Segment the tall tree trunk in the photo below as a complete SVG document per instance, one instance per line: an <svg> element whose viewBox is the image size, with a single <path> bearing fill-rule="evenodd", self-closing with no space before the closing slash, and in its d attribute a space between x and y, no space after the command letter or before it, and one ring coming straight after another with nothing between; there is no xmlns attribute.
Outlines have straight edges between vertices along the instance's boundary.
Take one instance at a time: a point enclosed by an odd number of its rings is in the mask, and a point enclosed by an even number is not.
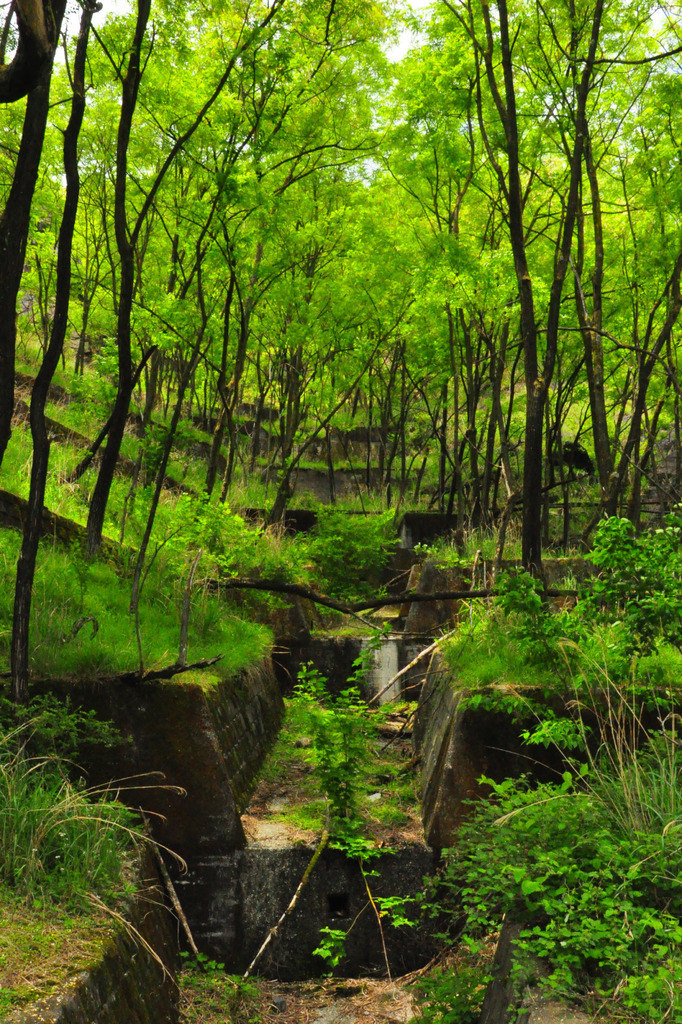
<svg viewBox="0 0 682 1024"><path fill-rule="evenodd" d="M62 353L67 326L70 293L72 244L80 189L77 144L85 107L84 71L92 9L88 6L83 9L73 71L73 97L69 122L65 131L63 148L66 192L58 243L56 291L52 328L47 349L33 387L30 408L30 425L33 443L33 454L27 516L16 576L13 625L11 645L11 674L12 700L23 703L28 699L29 632L32 591L38 547L42 530L42 515L49 460L50 446L44 413L48 389Z"/></svg>
<svg viewBox="0 0 682 1024"><path fill-rule="evenodd" d="M87 523L87 543L90 554L94 554L101 544L105 511L124 433L133 386L131 320L136 270L134 240L128 229L126 202L127 195L128 153L133 118L143 71L142 48L150 12L151 0L138 0L137 19L125 77L122 84L122 96L117 143L114 218L115 235L120 262L120 275L117 324L118 372L118 389L110 420L109 432L98 475L91 499Z"/></svg>
<svg viewBox="0 0 682 1024"><path fill-rule="evenodd" d="M439 511L444 514L445 508L445 500L447 457L447 419L448 397L448 386L446 381L442 386L441 392L442 412L440 427L438 431L439 453Z"/></svg>
<svg viewBox="0 0 682 1024"><path fill-rule="evenodd" d="M49 106L49 93L53 59L51 53L49 58L41 62L41 69L28 94L21 140L10 191L0 222L0 467L11 435L11 421L13 416L16 339L16 307L23 269L30 223L31 206L39 169ZM52 6L57 39L59 33L67 0L60 0Z"/></svg>
<svg viewBox="0 0 682 1024"><path fill-rule="evenodd" d="M160 461L156 474L154 490L145 528L138 553L134 574L130 605L130 611L137 616L138 612L143 568L163 485L173 443L182 412L182 407L186 392L200 358L206 322L201 325L189 362L178 385L178 391L173 416L165 439ZM144 666L140 663L141 674Z"/></svg>
<svg viewBox="0 0 682 1024"><path fill-rule="evenodd" d="M601 202L596 170L592 155L591 143L588 136L585 149L585 164L591 192L595 255L595 264L592 276L593 313L589 320L586 316L586 306L584 300L579 303L579 321L583 330L586 372L590 399L595 457L602 494L606 494L613 467L609 438L608 420L606 408L602 335L602 293L604 252Z"/></svg>
<svg viewBox="0 0 682 1024"><path fill-rule="evenodd" d="M216 385L218 394L222 407L220 415L217 419L212 435L211 447L207 469L206 489L208 496L212 494L215 484L221 447L228 416L228 409L229 399L226 389L227 363L229 346L231 311L236 279L234 268L230 270L230 279L223 309L223 334L220 366Z"/></svg>
<svg viewBox="0 0 682 1024"><path fill-rule="evenodd" d="M282 9L284 0L273 0L259 21L252 21L248 30L245 21L237 43L225 65L222 75L185 131L177 136L145 194L133 226L130 232L126 214L127 152L139 86L144 70L141 54L152 0L138 0L136 27L122 89L122 100L117 143L117 158L114 217L116 240L121 266L117 328L117 340L119 348L119 372L118 391L112 414L112 424L90 506L87 528L89 551L94 552L101 544L104 515L122 439L132 390L131 355L131 328L130 321L136 272L135 251L141 231L154 207L157 194L177 157L193 136L223 91L239 59Z"/></svg>
<svg viewBox="0 0 682 1024"><path fill-rule="evenodd" d="M493 51L494 32L489 6L482 7L486 30L486 44L482 51L487 78L505 135L507 155L507 171L495 162L495 169L506 201L510 238L518 282L526 387L526 409L523 489L522 554L523 566L539 575L542 570L542 496L544 408L553 374L558 342L559 320L564 283L569 262L578 207L584 141L587 133L586 109L603 12L603 0L595 0L588 53L583 63L577 91L573 141L569 159L569 188L563 204L563 221L556 249L547 316L545 355L540 369L534 294L527 258L523 211L523 192L521 182L516 90L508 14L507 0L498 0L500 43L504 99L499 87ZM482 115L479 101L479 121Z"/></svg>
<svg viewBox="0 0 682 1024"><path fill-rule="evenodd" d="M55 48L58 42L65 5L61 0L15 0L14 5L17 17L19 38L15 56L9 64L0 64L0 103L10 103L15 102L32 93L42 82L46 73L49 80Z"/></svg>

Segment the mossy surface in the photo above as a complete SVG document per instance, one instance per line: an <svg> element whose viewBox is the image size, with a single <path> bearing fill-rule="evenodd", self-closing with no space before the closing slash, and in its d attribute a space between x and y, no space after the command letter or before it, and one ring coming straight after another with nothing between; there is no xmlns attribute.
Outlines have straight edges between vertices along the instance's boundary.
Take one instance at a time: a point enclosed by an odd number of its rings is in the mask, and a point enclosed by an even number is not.
<svg viewBox="0 0 682 1024"><path fill-rule="evenodd" d="M40 906L27 907L18 903L6 892L0 894L0 1016L5 1024L93 1024L151 1024L158 1021L171 1024L178 1019L178 993L175 977L179 964L176 925L167 910L149 854L142 852L137 875L137 891L112 910L95 905L91 915L70 916L60 909L50 908L49 916Z"/></svg>
<svg viewBox="0 0 682 1024"><path fill-rule="evenodd" d="M38 899L32 908L14 899L6 889L0 893L0 1019L4 1020L6 1013L52 993L71 975L90 969L100 958L105 944L111 932L111 922L100 913L91 916L71 915L53 906L42 908Z"/></svg>

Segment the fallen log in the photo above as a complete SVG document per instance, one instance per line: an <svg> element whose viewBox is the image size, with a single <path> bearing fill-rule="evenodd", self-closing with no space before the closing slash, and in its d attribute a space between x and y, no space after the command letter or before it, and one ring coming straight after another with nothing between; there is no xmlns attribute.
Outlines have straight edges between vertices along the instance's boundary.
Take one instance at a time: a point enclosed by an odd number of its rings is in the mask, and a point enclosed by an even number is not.
<svg viewBox="0 0 682 1024"><path fill-rule="evenodd" d="M221 580L220 588L226 590L252 590L283 594L306 599L323 606L348 614L355 614L359 612L406 603L417 602L460 600L488 598L497 596L496 588L488 588L473 590L468 589L422 593L414 591L404 591L398 594L348 603L320 594L310 587L268 579L244 579L235 578ZM560 590L552 588L543 592L549 597L577 596L577 590Z"/></svg>

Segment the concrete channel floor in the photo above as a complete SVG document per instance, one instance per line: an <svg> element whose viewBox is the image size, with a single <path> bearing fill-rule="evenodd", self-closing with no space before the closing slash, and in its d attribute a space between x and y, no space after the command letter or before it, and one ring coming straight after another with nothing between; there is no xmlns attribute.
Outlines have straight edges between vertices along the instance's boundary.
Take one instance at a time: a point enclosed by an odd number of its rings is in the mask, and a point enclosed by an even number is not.
<svg viewBox="0 0 682 1024"><path fill-rule="evenodd" d="M394 980L363 978L359 979L329 979L284 985L272 983L272 1002L264 1019L270 1024L406 1024L414 1020L416 1024L419 1019L414 1017L416 1008L411 991L405 985L406 978ZM553 1000L543 998L536 994L529 999L525 1012L518 1019L526 1024L590 1024L592 1018L584 1013Z"/></svg>
<svg viewBox="0 0 682 1024"><path fill-rule="evenodd" d="M282 1024L404 1024L413 1019L414 1012L412 994L398 982L381 979L364 978L339 980L330 979L273 986L273 1005L267 1022ZM279 1012L274 1008L277 1003L283 1008Z"/></svg>

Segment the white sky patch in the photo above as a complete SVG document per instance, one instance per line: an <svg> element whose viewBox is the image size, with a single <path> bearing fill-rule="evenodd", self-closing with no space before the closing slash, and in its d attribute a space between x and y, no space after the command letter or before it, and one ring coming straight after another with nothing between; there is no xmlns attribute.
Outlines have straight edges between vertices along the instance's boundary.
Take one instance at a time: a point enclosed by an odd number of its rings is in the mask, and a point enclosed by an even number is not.
<svg viewBox="0 0 682 1024"><path fill-rule="evenodd" d="M101 26L108 15L115 15L127 13L135 8L134 0L101 0L103 5L102 10L96 13L93 18L94 26ZM78 3L68 2L63 26L70 36L77 34L80 22L81 8Z"/></svg>
<svg viewBox="0 0 682 1024"><path fill-rule="evenodd" d="M420 33L411 31L410 29L404 29L400 34L398 42L387 49L386 54L390 61L396 63L403 59L409 50L417 45L420 40ZM410 8L417 17L422 16L425 21L428 17L429 9L434 6L435 0L408 0Z"/></svg>

